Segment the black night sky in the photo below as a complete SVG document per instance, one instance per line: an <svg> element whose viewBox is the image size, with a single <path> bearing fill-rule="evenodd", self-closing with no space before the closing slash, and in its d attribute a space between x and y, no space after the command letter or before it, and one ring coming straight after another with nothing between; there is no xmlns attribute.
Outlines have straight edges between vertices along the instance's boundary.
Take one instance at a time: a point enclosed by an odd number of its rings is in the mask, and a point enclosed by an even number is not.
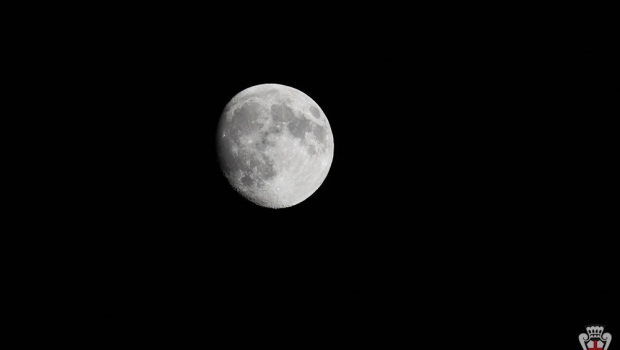
<svg viewBox="0 0 620 350"><path fill-rule="evenodd" d="M358 5L353 9L246 6L239 4L209 8L151 8L81 11L64 20L49 18L40 27L16 23L13 32L27 35L18 53L26 69L20 84L41 99L25 99L23 115L44 145L32 146L34 170L24 172L29 195L17 208L27 208L22 221L47 258L33 266L46 296L42 304L77 334L94 342L123 338L133 343L214 345L223 341L231 346L283 344L295 348L303 344L416 348L432 336L446 347L466 346L481 335L492 344L527 344L548 331L562 348L580 349L577 337L589 323L606 324L613 335L620 333L610 308L617 294L610 285L618 249L611 239L618 230L617 198L611 193L613 159L608 155L613 140L592 118L612 115L604 106L611 98L604 59L588 64L599 44L574 21L562 24L548 21L554 12L495 9L492 16L480 8L377 8ZM309 199L294 207L277 210L261 208L236 195L219 171L215 151L215 130L222 108L239 91L262 82L293 86L315 99L329 119L335 140L334 160L326 181ZM42 120L27 117L36 109Z"/></svg>

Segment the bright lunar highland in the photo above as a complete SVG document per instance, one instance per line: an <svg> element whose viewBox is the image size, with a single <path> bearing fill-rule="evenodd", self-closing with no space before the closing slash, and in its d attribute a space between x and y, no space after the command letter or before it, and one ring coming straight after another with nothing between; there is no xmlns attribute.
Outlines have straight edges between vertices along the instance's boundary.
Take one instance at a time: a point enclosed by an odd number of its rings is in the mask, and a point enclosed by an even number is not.
<svg viewBox="0 0 620 350"><path fill-rule="evenodd" d="M283 208L293 206L305 200L317 190L326 178L333 160L334 144L331 128L326 116L316 102L304 93L294 88L277 84L263 84L248 88L236 94L225 107L220 118L217 133L217 150L221 169L233 188L244 197L258 205L271 208Z"/></svg>

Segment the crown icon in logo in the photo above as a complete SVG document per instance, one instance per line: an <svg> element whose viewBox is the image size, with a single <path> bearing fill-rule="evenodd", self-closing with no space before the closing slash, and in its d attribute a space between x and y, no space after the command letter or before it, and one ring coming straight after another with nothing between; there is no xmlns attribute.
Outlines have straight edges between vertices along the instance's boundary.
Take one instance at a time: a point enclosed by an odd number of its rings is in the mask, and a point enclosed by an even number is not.
<svg viewBox="0 0 620 350"><path fill-rule="evenodd" d="M592 326L586 327L586 331L588 335L589 339L597 338L600 339L602 335L604 330L604 326L600 326L594 325Z"/></svg>
<svg viewBox="0 0 620 350"><path fill-rule="evenodd" d="M586 326L586 330L587 334L583 333L579 335L579 340L581 344L583 350L608 350L611 342L612 337L610 333L603 333L605 325L590 325Z"/></svg>

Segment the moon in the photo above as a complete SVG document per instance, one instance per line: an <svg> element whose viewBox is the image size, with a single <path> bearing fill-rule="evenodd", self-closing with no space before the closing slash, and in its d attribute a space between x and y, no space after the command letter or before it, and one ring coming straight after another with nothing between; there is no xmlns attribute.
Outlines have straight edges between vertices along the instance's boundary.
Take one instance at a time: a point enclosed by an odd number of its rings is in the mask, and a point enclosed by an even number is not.
<svg viewBox="0 0 620 350"><path fill-rule="evenodd" d="M334 151L333 134L327 118L317 103L304 93L294 88L278 84L261 84L245 89L233 97L223 110L218 124L216 145L220 168L232 187L245 198L259 206L276 209L294 206L310 197L324 182L332 163Z"/></svg>

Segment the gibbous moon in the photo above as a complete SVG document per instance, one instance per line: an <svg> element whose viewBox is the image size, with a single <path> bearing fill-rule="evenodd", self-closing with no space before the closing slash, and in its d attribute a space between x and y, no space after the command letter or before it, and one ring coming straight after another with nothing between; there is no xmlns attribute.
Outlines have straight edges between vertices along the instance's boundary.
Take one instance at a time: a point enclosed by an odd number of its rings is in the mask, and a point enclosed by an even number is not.
<svg viewBox="0 0 620 350"><path fill-rule="evenodd" d="M235 95L225 107L220 118L217 133L217 151L221 168L232 187L244 197L257 205L270 208L283 208L293 206L305 200L317 190L326 178L333 160L334 144L331 128L326 116L316 102L304 93L294 88L277 84L263 84L248 88Z"/></svg>

